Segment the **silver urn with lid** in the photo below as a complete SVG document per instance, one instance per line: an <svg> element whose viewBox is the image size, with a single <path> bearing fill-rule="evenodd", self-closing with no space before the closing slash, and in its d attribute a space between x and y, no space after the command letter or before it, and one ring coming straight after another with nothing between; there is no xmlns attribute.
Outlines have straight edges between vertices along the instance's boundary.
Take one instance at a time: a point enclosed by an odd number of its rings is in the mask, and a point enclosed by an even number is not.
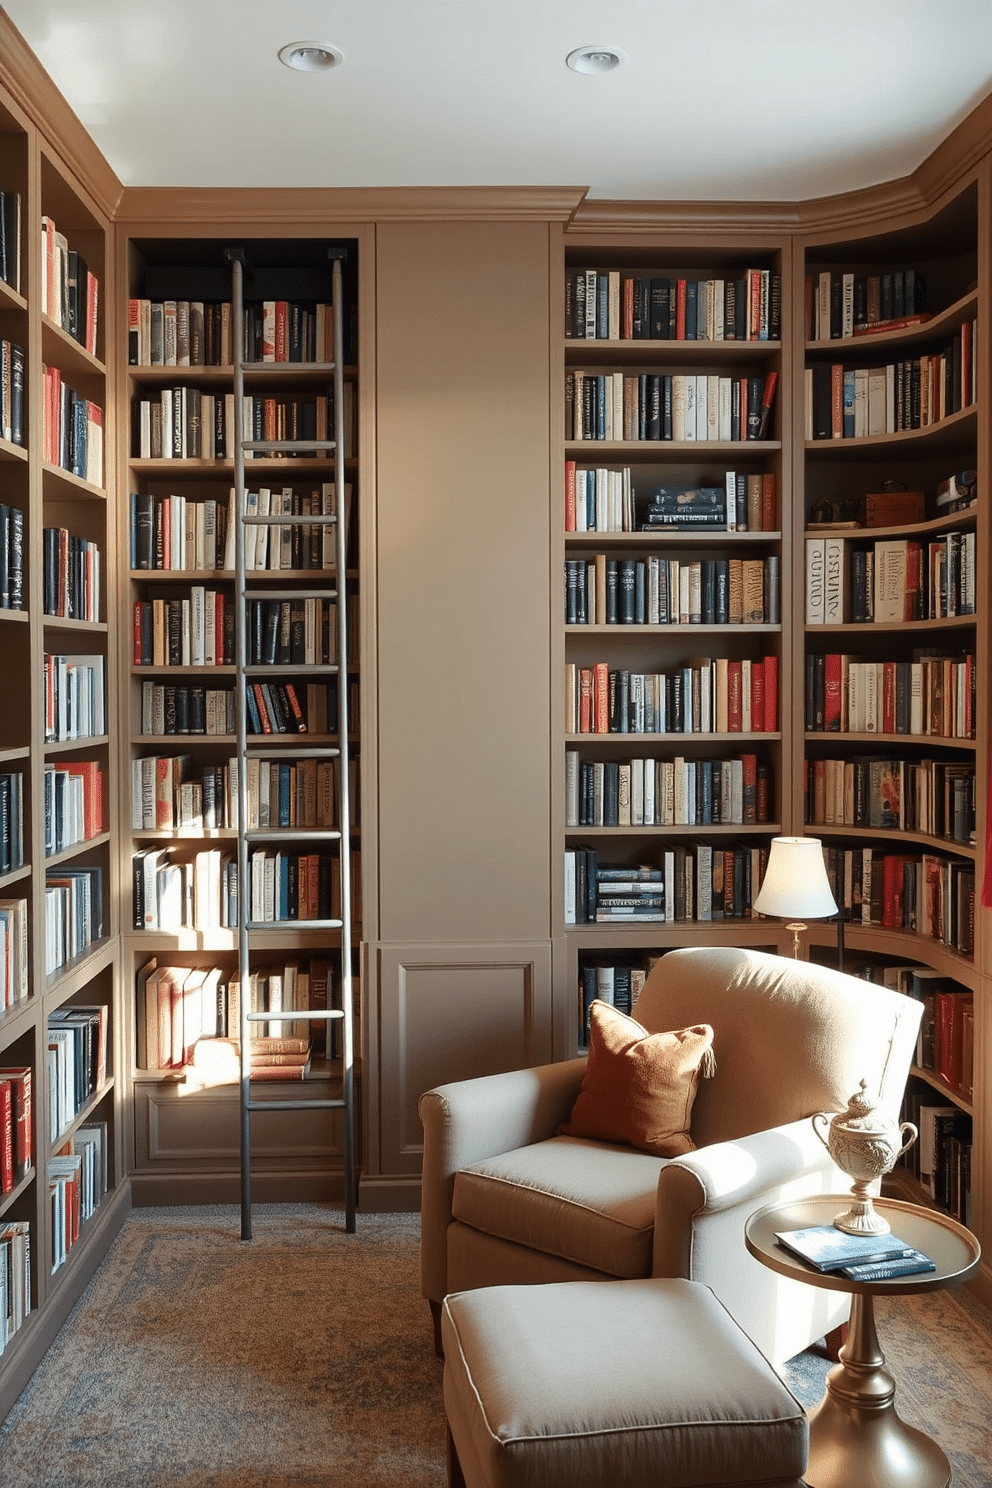
<svg viewBox="0 0 992 1488"><path fill-rule="evenodd" d="M910 1121L899 1124L884 1112L868 1093L866 1081L862 1079L859 1091L852 1096L845 1111L836 1114L818 1113L811 1118L814 1130L839 1168L854 1180L852 1187L853 1202L850 1209L834 1218L834 1226L844 1232L859 1235L885 1234L891 1230L888 1222L874 1210L870 1187L892 1169L898 1159L918 1137L917 1129Z"/></svg>

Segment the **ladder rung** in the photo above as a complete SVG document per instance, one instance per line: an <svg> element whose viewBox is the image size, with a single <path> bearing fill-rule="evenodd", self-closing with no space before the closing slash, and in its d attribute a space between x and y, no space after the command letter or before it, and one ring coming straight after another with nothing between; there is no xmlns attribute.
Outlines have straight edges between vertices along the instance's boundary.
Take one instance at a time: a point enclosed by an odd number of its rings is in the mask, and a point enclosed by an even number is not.
<svg viewBox="0 0 992 1488"><path fill-rule="evenodd" d="M336 441L330 440L308 439L304 440L280 440L242 441L241 448L246 451L304 452L332 450L336 448Z"/></svg>
<svg viewBox="0 0 992 1488"><path fill-rule="evenodd" d="M245 1108L249 1111L262 1111L266 1110L287 1111L296 1111L326 1109L344 1109L346 1104L343 1099L329 1099L325 1100L315 1100L287 1101L280 1100L264 1101L247 1101Z"/></svg>
<svg viewBox="0 0 992 1488"><path fill-rule="evenodd" d="M245 525L268 526L272 525L305 526L317 526L334 525L337 520L336 514L329 514L320 516L310 515L266 515L242 514L241 520Z"/></svg>
<svg viewBox="0 0 992 1488"><path fill-rule="evenodd" d="M337 600L339 593L338 587L317 589L309 589L304 593L300 590L291 590L260 588L254 587L241 590L241 596L249 600L266 600L273 599L295 601L303 599L330 599Z"/></svg>
<svg viewBox="0 0 992 1488"><path fill-rule="evenodd" d="M281 1022L338 1019L344 1016L342 1009L310 1009L302 1010L298 1009L279 1012L262 1011L246 1013L246 1021L259 1023L273 1021Z"/></svg>
<svg viewBox="0 0 992 1488"><path fill-rule="evenodd" d="M310 749L293 749L293 759L313 759L324 760L340 757L341 751L335 747L319 748L315 747ZM251 759L284 761L286 750L272 751L256 750L252 748L250 752ZM256 740L266 736L260 735L250 735L248 741L249 746Z"/></svg>
<svg viewBox="0 0 992 1488"><path fill-rule="evenodd" d="M317 828L313 829L268 827L268 828L250 829L244 833L247 841L283 841L290 842L315 840L320 841L339 841L342 833L336 829Z"/></svg>
<svg viewBox="0 0 992 1488"><path fill-rule="evenodd" d="M343 923L341 919L331 919L315 920L289 920L249 921L247 928L251 931L277 931L289 928L297 930L304 929L320 930L325 929L340 929Z"/></svg>
<svg viewBox="0 0 992 1488"><path fill-rule="evenodd" d="M297 376L304 375L308 376L335 371L336 362L286 361L263 360L240 362L240 369L243 373L252 375L259 374L266 377L293 374Z"/></svg>

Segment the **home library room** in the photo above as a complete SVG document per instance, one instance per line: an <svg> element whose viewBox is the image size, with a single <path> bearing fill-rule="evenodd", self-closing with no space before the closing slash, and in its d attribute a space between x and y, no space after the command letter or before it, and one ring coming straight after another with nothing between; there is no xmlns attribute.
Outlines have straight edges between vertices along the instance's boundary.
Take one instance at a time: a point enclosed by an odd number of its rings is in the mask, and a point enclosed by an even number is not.
<svg viewBox="0 0 992 1488"><path fill-rule="evenodd" d="M0 298L5 396L0 448L2 569L0 611L5 703L0 731L0 976L0 1400L8 1407L109 1242L126 1204L120 1060L117 816L113 791L118 651L107 613L116 600L113 417L107 358L115 328L109 222L12 101L0 106Z"/></svg>
<svg viewBox="0 0 992 1488"><path fill-rule="evenodd" d="M131 638L129 815L133 866L125 957L133 980L134 1117L131 1182L138 1197L194 1191L232 1199L238 1191L240 1141L251 1142L251 1180L262 1198L320 1192L354 1168L351 941L359 939L357 533L355 434L356 241L130 237L126 241L131 329L127 349L130 585L124 622ZM245 1134L240 1057L244 1045L249 1101L275 1103ZM311 1103L305 1124L287 1108L296 1101Z"/></svg>
<svg viewBox="0 0 992 1488"><path fill-rule="evenodd" d="M666 948L697 942L775 947L777 937L750 915L772 836L782 831L789 795L790 697L781 680L790 658L786 600L790 592L789 251L786 242L687 241L566 234L564 297L564 496L556 515L564 536L552 559L564 564L562 830L568 981L578 989L574 1040L584 1047L588 1002L603 995L628 1010L654 958Z"/></svg>
<svg viewBox="0 0 992 1488"><path fill-rule="evenodd" d="M980 174L967 177L926 212L871 236L806 241L795 273L802 288L804 452L796 470L804 520L796 571L801 572L805 642L795 683L805 699L801 819L807 832L822 838L833 893L844 914L848 970L919 998L925 1011L904 1113L921 1131L892 1178L904 1195L934 1202L972 1226L980 1223L982 1194L972 1178L986 1159L982 1060L974 1058L984 1026L976 924L985 824L989 652L986 586L977 581L988 569L987 505L978 390L985 372L979 330L987 283L987 220ZM812 955L830 960L831 931L814 926Z"/></svg>

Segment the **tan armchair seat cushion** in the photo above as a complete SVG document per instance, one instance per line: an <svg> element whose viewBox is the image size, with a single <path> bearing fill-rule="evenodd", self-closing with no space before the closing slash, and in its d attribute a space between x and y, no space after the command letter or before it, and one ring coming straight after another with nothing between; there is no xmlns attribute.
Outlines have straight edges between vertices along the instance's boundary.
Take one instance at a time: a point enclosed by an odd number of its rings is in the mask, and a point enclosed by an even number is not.
<svg viewBox="0 0 992 1488"><path fill-rule="evenodd" d="M623 1279L650 1276L658 1175L667 1160L626 1147L568 1137L556 1137L472 1165L456 1173L452 1208L453 1218L480 1231Z"/></svg>

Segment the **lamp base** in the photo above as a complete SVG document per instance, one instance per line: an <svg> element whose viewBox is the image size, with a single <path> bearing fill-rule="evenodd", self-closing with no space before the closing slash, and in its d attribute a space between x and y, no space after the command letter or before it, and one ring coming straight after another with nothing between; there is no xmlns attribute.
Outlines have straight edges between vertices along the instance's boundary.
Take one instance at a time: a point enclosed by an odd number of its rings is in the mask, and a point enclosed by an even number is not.
<svg viewBox="0 0 992 1488"><path fill-rule="evenodd" d="M808 927L804 922L791 922L786 924L785 929L793 932L794 948L794 958L797 960L801 959L800 952L800 934L806 931Z"/></svg>

